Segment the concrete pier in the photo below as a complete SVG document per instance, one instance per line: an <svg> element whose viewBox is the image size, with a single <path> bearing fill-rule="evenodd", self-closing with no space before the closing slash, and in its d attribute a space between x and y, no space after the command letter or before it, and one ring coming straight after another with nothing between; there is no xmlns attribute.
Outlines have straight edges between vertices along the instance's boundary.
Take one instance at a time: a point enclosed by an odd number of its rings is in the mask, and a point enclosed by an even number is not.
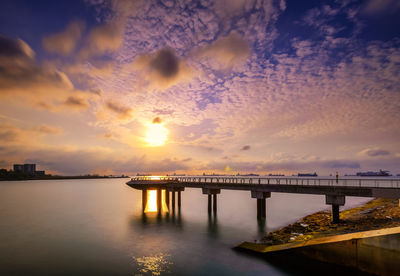
<svg viewBox="0 0 400 276"><path fill-rule="evenodd" d="M262 177L258 178L228 177L189 176L187 177L160 177L160 179L153 179L146 177L141 177L133 178L126 184L133 188L142 190L143 213L147 199L147 190L151 189L153 190L166 189L166 202L169 207L170 197L169 192L172 192L172 212L175 212L176 205L175 192L178 192L178 210L181 206L181 193L185 188L201 188L203 194L208 195L208 212L217 211L217 196L221 191L221 189L234 190L251 191L251 197L257 199L257 218L262 219L266 219L266 198L271 197L271 192L322 195L326 196L326 204L332 205L332 223L338 223L340 220L339 208L345 204L345 196L369 197L382 198L400 198L400 180L387 178L383 179L353 178L342 178L338 180L330 178L270 178Z"/></svg>
<svg viewBox="0 0 400 276"><path fill-rule="evenodd" d="M330 195L326 195L326 204L332 205L332 211L331 215L332 217L332 223L339 223L340 219L339 206L341 206L345 205L345 196Z"/></svg>
<svg viewBox="0 0 400 276"><path fill-rule="evenodd" d="M160 215L162 212L162 191L161 189L157 189L157 206L158 214Z"/></svg>
<svg viewBox="0 0 400 276"><path fill-rule="evenodd" d="M219 189L202 188L202 193L208 195L208 213L211 213L211 208L215 214L217 211L217 194L220 194L221 190Z"/></svg>
<svg viewBox="0 0 400 276"><path fill-rule="evenodd" d="M257 199L257 219L265 219L266 217L266 198L268 198L272 195L271 194L270 192L265 192L253 190L252 192L251 190L251 197Z"/></svg>
<svg viewBox="0 0 400 276"><path fill-rule="evenodd" d="M174 191L170 192L172 193L172 212L175 213L175 192Z"/></svg>
<svg viewBox="0 0 400 276"><path fill-rule="evenodd" d="M147 199L147 189L143 189L142 192L142 212L144 213L145 211Z"/></svg>

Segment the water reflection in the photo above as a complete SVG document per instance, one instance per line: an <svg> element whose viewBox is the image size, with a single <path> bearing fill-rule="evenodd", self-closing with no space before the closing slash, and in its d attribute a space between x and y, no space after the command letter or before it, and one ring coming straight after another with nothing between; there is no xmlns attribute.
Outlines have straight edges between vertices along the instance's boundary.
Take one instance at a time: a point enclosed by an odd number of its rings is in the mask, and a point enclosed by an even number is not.
<svg viewBox="0 0 400 276"><path fill-rule="evenodd" d="M166 191L164 190L144 190L141 192L145 194L142 196L142 200L146 201L145 202L143 206L144 206L144 213L160 212L165 213L169 212L169 209L167 205L166 198ZM160 208L161 205L161 210Z"/></svg>
<svg viewBox="0 0 400 276"><path fill-rule="evenodd" d="M219 236L218 225L217 214L215 211L214 214L208 213L208 232L209 236L213 238L217 238Z"/></svg>
<svg viewBox="0 0 400 276"><path fill-rule="evenodd" d="M266 219L264 218L262 218L257 220L258 228L258 233L261 235L265 235L266 233Z"/></svg>
<svg viewBox="0 0 400 276"><path fill-rule="evenodd" d="M170 268L173 263L169 261L170 255L161 253L159 254L151 256L136 257L132 257L137 263L140 268L139 271L142 273L151 273L151 275L159 275L162 273L170 273Z"/></svg>

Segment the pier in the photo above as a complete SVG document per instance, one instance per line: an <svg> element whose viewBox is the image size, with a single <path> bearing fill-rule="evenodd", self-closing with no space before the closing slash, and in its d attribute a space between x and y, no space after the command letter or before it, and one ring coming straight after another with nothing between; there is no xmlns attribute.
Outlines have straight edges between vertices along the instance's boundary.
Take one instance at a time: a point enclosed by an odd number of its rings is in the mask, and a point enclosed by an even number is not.
<svg viewBox="0 0 400 276"><path fill-rule="evenodd" d="M292 177L279 177L275 178L267 177L225 177L201 176L167 177L155 177L147 176L133 178L126 184L135 189L142 190L143 212L145 208L146 196L148 190L157 190L157 203L159 212L161 212L161 196L163 189L165 192L165 200L169 209L170 197L170 192L172 197L172 211L175 212L176 198L175 193L177 193L177 200L178 210L181 206L181 193L187 188L197 188L202 189L202 193L208 196L208 213L217 212L217 196L221 194L221 190L236 190L249 191L252 198L256 199L257 209L257 219L266 219L266 199L271 197L271 193L287 193L304 194L325 195L325 200L327 205L331 205L332 211L332 223L338 223L340 219L339 206L344 206L346 196L400 199L400 179L388 178L384 179L380 178L343 178L338 180L334 178L314 178Z"/></svg>

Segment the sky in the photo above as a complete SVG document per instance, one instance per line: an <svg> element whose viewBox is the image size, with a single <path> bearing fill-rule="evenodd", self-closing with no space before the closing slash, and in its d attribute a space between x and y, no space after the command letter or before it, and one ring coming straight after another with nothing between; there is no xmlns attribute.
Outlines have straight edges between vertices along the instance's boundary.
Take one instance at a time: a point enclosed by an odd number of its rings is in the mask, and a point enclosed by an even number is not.
<svg viewBox="0 0 400 276"><path fill-rule="evenodd" d="M316 172L321 175L354 173L360 171L386 169L395 174L400 173L400 3L396 0L372 0L314 1L280 0L252 1L238 0L200 1L113 1L97 0L77 1L12 0L0 2L0 167L11 169L13 163L36 163L38 168L52 173L69 175L93 173L103 174L168 173L256 173L260 174L279 173Z"/></svg>

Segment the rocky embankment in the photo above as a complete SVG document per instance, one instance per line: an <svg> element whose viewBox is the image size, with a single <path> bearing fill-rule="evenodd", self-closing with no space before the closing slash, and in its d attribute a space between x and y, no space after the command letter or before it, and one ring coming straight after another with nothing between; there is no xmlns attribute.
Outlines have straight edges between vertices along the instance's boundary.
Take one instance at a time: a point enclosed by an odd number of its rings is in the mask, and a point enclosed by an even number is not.
<svg viewBox="0 0 400 276"><path fill-rule="evenodd" d="M391 199L375 199L361 206L340 212L340 223L332 225L330 212L326 211L321 211L305 217L303 219L281 229L268 233L259 243L269 245L274 245L292 242L305 241L315 238L371 230L400 226L400 214L399 201Z"/></svg>

